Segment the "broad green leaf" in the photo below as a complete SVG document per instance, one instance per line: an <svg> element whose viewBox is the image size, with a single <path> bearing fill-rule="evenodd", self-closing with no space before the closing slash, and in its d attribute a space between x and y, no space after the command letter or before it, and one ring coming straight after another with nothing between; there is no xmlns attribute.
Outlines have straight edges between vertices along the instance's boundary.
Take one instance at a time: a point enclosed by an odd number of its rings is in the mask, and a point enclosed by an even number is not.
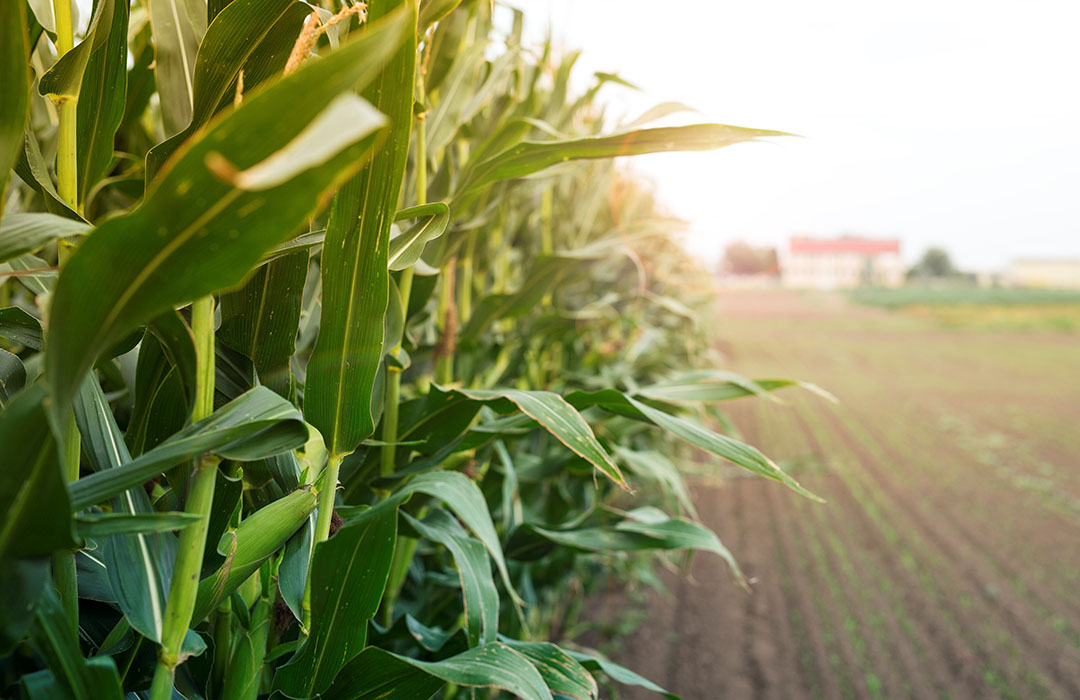
<svg viewBox="0 0 1080 700"><path fill-rule="evenodd" d="M26 378L26 369L21 359L13 353L0 349L0 408L8 402L25 386Z"/></svg>
<svg viewBox="0 0 1080 700"><path fill-rule="evenodd" d="M126 490L140 485L175 465L206 453L213 453L225 458L243 461L254 461L303 445L308 439L307 428L294 406L265 387L256 387L216 411L212 415L189 426L156 447L121 467L89 475L70 485L69 490L73 505L77 510L97 503Z"/></svg>
<svg viewBox="0 0 1080 700"><path fill-rule="evenodd" d="M42 345L42 331L40 322L24 310L17 307L5 307L0 309L0 337L21 345L34 349L40 349Z"/></svg>
<svg viewBox="0 0 1080 700"><path fill-rule="evenodd" d="M443 18L461 4L461 0L421 0L419 11L418 25L421 35L432 24Z"/></svg>
<svg viewBox="0 0 1080 700"><path fill-rule="evenodd" d="M572 272L577 259L554 255L538 258L528 276L516 292L508 294L489 294L482 299L460 334L462 341L475 342L488 327L496 320L516 317L533 311L546 294L557 287L567 274Z"/></svg>
<svg viewBox="0 0 1080 700"><path fill-rule="evenodd" d="M631 131L615 135L544 142L523 142L476 165L470 170L455 199L502 179L524 177L541 171L553 165L570 160L619 157L659 152L712 150L757 139L790 135L783 132L746 128L717 124L700 124L688 126L655 128Z"/></svg>
<svg viewBox="0 0 1080 700"><path fill-rule="evenodd" d="M0 219L0 262L4 262L23 254L35 252L46 245L62 237L84 234L92 228L86 223L48 213L17 213L7 215Z"/></svg>
<svg viewBox="0 0 1080 700"><path fill-rule="evenodd" d="M191 406L195 400L196 384L196 355L194 334L187 319L179 312L170 309L151 320L147 325L147 330L154 335L167 359L176 370L186 398L186 405Z"/></svg>
<svg viewBox="0 0 1080 700"><path fill-rule="evenodd" d="M541 538L563 547L602 554L611 552L685 549L709 551L718 554L727 562L739 583L745 587L745 580L733 556L712 531L701 525L683 519L671 518L655 508L645 508L629 513L628 517L611 527L592 527L558 530L527 524L520 526L510 538L507 550L513 558L531 560L544 555L548 549L537 540Z"/></svg>
<svg viewBox="0 0 1080 700"><path fill-rule="evenodd" d="M137 456L156 446L170 436L184 427L190 412L190 395L180 369L171 362L167 352L152 330L144 333L140 346L134 386L134 403L125 438L131 454Z"/></svg>
<svg viewBox="0 0 1080 700"><path fill-rule="evenodd" d="M49 573L49 564L47 558L20 560L6 558L0 561L0 588L4 593L0 598L0 650L0 655L7 656L14 648L29 632L34 620L37 604L43 590L48 583Z"/></svg>
<svg viewBox="0 0 1080 700"><path fill-rule="evenodd" d="M191 121L194 99L194 79L196 59L203 33L207 30L205 9L199 12L199 3L192 0L148 0L150 22L153 32L155 52L154 70L166 135L170 136L180 131Z"/></svg>
<svg viewBox="0 0 1080 700"><path fill-rule="evenodd" d="M368 28L359 38L248 97L242 106L208 127L154 182L141 205L130 214L107 220L90 234L68 262L53 294L51 315L53 339L46 351L45 363L55 411L63 411L86 370L102 350L137 326L167 309L240 282L264 251L288 237L319 202L319 197L358 164L371 145L373 136L357 140L356 122L342 132L332 124L319 125L327 141L335 143L338 153L321 165L306 170L284 184L258 192L242 191L229 182L290 145L336 100L346 99L363 123L376 130L378 123L364 121L371 113L355 96L339 97L348 87L369 82L399 43L407 17L398 14Z"/></svg>
<svg viewBox="0 0 1080 700"><path fill-rule="evenodd" d="M318 336L308 363L304 405L305 418L323 435L329 454L339 456L348 454L373 433L375 427L370 406L376 375L382 360L384 321L389 295L388 257L390 229L394 218L409 149L413 107L413 79L416 57L416 0L384 0L368 4L369 21L394 13L406 23L404 43L394 43L395 53L372 84L360 88L362 95L389 118L391 126L386 144L357 175L347 182L336 195L331 208L321 262L322 284L322 312Z"/></svg>
<svg viewBox="0 0 1080 700"><path fill-rule="evenodd" d="M23 147L24 128L28 119L29 89L29 75L28 58L30 53L27 29L26 4L17 2L4 2L0 10L0 82L4 87L4 98L0 103L0 214L2 214L8 179ZM0 255L0 261L7 259Z"/></svg>
<svg viewBox="0 0 1080 700"><path fill-rule="evenodd" d="M115 664L110 657L102 657L88 662L82 655L75 632L72 628L55 588L50 584L45 586L37 610L34 637L40 650L44 652L45 661L59 685L54 687L67 690L77 700L121 700L123 693ZM36 697L58 697L46 694Z"/></svg>
<svg viewBox="0 0 1080 700"><path fill-rule="evenodd" d="M0 470L0 511L5 514L0 525L0 560L45 556L56 550L76 547L72 532L71 506L64 485L57 449L45 415L44 403L45 391L38 383L26 389L5 406L0 416L0 443L4 450L4 468Z"/></svg>
<svg viewBox="0 0 1080 700"><path fill-rule="evenodd" d="M428 698L446 682L463 686L500 688L524 700L552 700L552 696L540 673L524 655L500 642L493 642L436 662L426 662L399 655L371 646L343 668L337 680L321 697L325 700L414 700Z"/></svg>
<svg viewBox="0 0 1080 700"><path fill-rule="evenodd" d="M262 383L283 396L288 396L290 384L289 360L294 350L301 309L302 295L307 274L309 256L305 251L277 259L259 268L239 289L220 295L221 324L217 334L220 341L251 359Z"/></svg>
<svg viewBox="0 0 1080 700"><path fill-rule="evenodd" d="M122 513L87 513L77 515L75 519L76 531L81 538L101 538L109 535L166 532L180 530L199 520L201 516L180 512L160 512L158 513L132 514Z"/></svg>
<svg viewBox="0 0 1080 700"><path fill-rule="evenodd" d="M257 510L242 521L234 531L224 533L218 545L218 550L226 553L225 561L214 575L200 581L192 621L200 621L257 570L267 558L280 549L304 523L317 505L317 495L310 489L302 488Z"/></svg>
<svg viewBox="0 0 1080 700"><path fill-rule="evenodd" d="M165 604L170 586L177 545L175 538L165 532L117 532L103 538L100 555L113 598L133 627L149 639L160 642ZM95 377L91 374L86 378L74 404L75 419L82 438L82 447L92 467L99 472L117 469L132 461L125 442ZM98 518L146 520L158 517L146 493L139 485L112 498L113 513ZM93 535L79 530L84 537Z"/></svg>
<svg viewBox="0 0 1080 700"><path fill-rule="evenodd" d="M249 624L246 629L240 632L240 637L234 644L233 652L225 673L225 681L221 696L222 700L256 700L262 678L261 668L266 652L271 623L270 616L271 606L268 599L260 599L256 604Z"/></svg>
<svg viewBox="0 0 1080 700"><path fill-rule="evenodd" d="M113 26L113 19L115 0L98 0L84 39L62 57L47 71L40 77L38 86L39 94L48 97L57 103L78 98L84 75L91 53L99 49L104 45Z"/></svg>
<svg viewBox="0 0 1080 700"><path fill-rule="evenodd" d="M594 655L574 650L568 650L568 654L579 662L587 669L602 672L617 682L627 685L638 686L660 694L671 700L682 700L679 696L669 692L645 678L622 666L602 658L598 655Z"/></svg>
<svg viewBox="0 0 1080 700"><path fill-rule="evenodd" d="M278 586L281 598L297 620L302 620L302 604L310 562L312 548L314 543L315 518L312 514L286 544L282 559L278 569Z"/></svg>
<svg viewBox="0 0 1080 700"><path fill-rule="evenodd" d="M449 222L450 214L449 208L445 203L437 202L397 211L395 221L418 219L417 223L390 239L389 246L388 265L390 270L402 270L415 264L420 258L427 243L443 235Z"/></svg>
<svg viewBox="0 0 1080 700"><path fill-rule="evenodd" d="M32 130L28 128L24 134L23 145L15 165L15 171L24 182L41 196L49 212L75 220L82 221L82 217L63 201L58 193L42 154L37 139Z"/></svg>
<svg viewBox="0 0 1080 700"><path fill-rule="evenodd" d="M499 598L492 576L491 565L486 551L480 542L468 536L454 518L445 511L438 509L431 512L423 521L417 520L406 513L401 513L407 522L423 537L446 547L452 555L459 572L462 588L468 637L470 646L496 641L498 630Z"/></svg>
<svg viewBox="0 0 1080 700"><path fill-rule="evenodd" d="M370 517L371 512L381 509L396 508L413 494L422 493L444 502L482 543L495 562L505 586L515 601L519 600L510 579L503 555L501 545L483 494L475 483L461 473L439 470L417 475L396 491L392 497L385 499L370 509L344 506L337 510L347 521L353 517Z"/></svg>
<svg viewBox="0 0 1080 700"><path fill-rule="evenodd" d="M479 390L453 389L449 393L454 393L470 399L487 403L501 413L508 413L516 408L534 420L572 451L590 463L599 471L625 490L630 490L620 470L596 438L589 425L573 406L556 393L543 391L525 391L509 389Z"/></svg>
<svg viewBox="0 0 1080 700"><path fill-rule="evenodd" d="M108 26L102 26L97 34L105 34L105 39L91 51L82 76L77 105L77 176L79 202L85 202L89 194L107 172L113 159L115 134L124 115L127 79L128 2L112 0L111 19ZM104 0L98 0L98 6L105 5Z"/></svg>
<svg viewBox="0 0 1080 700"><path fill-rule="evenodd" d="M245 62L276 23L296 0L232 0L207 28L197 48L190 80L189 116L190 122L181 123L182 130L151 149L147 156L147 181L152 180L161 167L180 145L211 119ZM160 63L161 42L159 38L158 42ZM152 6L160 0L151 0ZM167 0L174 3L181 0Z"/></svg>
<svg viewBox="0 0 1080 700"><path fill-rule="evenodd" d="M792 477L779 468L775 463L755 448L742 442L711 431L697 424L655 408L615 390L602 390L593 392L575 391L566 398L575 408L582 409L591 406L598 406L611 412L651 423L668 431L694 446L712 453L762 476L779 481L802 495L816 501L823 500L804 488Z"/></svg>
<svg viewBox="0 0 1080 700"><path fill-rule="evenodd" d="M377 611L387 580L396 540L397 508L384 509L346 524L332 537L316 546L311 566L311 625L309 637L292 658L275 673L273 688L292 698L309 698L325 692L345 664L360 653L365 643L368 621Z"/></svg>
<svg viewBox="0 0 1080 700"><path fill-rule="evenodd" d="M598 688L595 680L586 668L577 661L566 651L552 643L524 642L502 638L501 641L527 658L540 673L549 689L554 694L564 695L579 700L595 699L598 694Z"/></svg>

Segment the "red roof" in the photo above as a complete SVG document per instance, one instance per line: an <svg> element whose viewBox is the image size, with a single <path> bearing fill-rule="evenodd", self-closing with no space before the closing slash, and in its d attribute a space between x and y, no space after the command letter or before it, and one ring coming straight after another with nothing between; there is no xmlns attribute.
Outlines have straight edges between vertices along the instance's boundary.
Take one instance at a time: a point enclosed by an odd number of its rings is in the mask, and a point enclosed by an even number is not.
<svg viewBox="0 0 1080 700"><path fill-rule="evenodd" d="M790 243L791 253L812 254L828 254L847 253L869 255L900 252L900 240L869 239L850 237L846 237L834 239L819 239L800 237L792 237Z"/></svg>

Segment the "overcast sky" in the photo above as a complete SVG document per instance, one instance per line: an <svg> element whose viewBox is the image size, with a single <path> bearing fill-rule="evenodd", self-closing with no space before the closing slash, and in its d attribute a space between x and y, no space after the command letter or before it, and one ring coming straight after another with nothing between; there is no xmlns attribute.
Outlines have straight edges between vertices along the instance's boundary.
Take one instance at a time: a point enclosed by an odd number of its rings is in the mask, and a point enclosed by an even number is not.
<svg viewBox="0 0 1080 700"><path fill-rule="evenodd" d="M602 93L614 111L631 116L660 101L681 101L700 111L695 119L794 132L804 138L738 146L711 153L669 154L634 158L633 167L653 179L672 212L692 222L692 248L717 256L726 242L737 239L783 245L791 234L900 237L906 258L914 259L929 245L944 245L968 269L999 269L1015 256L1080 256L1080 4L1074 0L1011 2L948 0L877 3L860 0L754 0L514 0L511 4L525 9L530 36L541 40L551 22L559 43L582 50L579 79L597 70L614 72L643 88L642 94L611 86Z"/></svg>

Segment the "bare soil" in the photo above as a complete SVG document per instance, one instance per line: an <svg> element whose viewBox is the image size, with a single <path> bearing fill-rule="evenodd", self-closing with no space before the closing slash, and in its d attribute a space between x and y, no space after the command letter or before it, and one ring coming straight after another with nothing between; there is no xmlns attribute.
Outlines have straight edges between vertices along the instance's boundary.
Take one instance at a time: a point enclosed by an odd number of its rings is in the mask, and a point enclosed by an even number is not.
<svg viewBox="0 0 1080 700"><path fill-rule="evenodd" d="M746 477L716 463L693 484L700 515L731 549L753 584L750 595L737 588L719 557L695 556L686 579L665 574L672 597L649 593L645 622L612 656L688 700L722 698L1080 698L1080 346L1080 336L1062 333L977 331L943 327L924 318L850 306L841 297L780 292L741 292L723 295L719 315L731 368L753 377L792 377L817 383L839 396L837 406L804 392L785 390L786 407L757 400L732 403L730 415L747 440L760 447L828 503L814 504L769 481ZM619 698L657 697L639 689L625 689Z"/></svg>

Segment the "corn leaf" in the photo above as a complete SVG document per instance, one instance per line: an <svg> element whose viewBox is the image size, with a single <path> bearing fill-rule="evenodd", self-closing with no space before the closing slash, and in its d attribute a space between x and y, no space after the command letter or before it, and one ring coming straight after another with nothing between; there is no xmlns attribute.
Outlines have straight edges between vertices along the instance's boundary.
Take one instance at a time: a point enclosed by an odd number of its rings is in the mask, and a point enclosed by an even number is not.
<svg viewBox="0 0 1080 700"><path fill-rule="evenodd" d="M79 515L77 521L83 537L111 535L103 538L100 555L113 598L133 627L149 639L160 642L165 603L170 585L177 548L176 538L162 532L86 532L78 521L87 519L87 515ZM132 460L96 378L91 375L86 378L74 404L74 411L84 450L91 465L98 472L119 469ZM135 486L112 498L113 518L130 518L137 522L158 517L144 489ZM108 516L99 513L98 521Z"/></svg>
<svg viewBox="0 0 1080 700"><path fill-rule="evenodd" d="M5 307L0 309L0 337L15 343L34 349L41 349L43 337L40 322L24 310L17 307Z"/></svg>
<svg viewBox="0 0 1080 700"><path fill-rule="evenodd" d="M62 237L87 233L91 228L88 224L52 214L38 212L9 214L0 219L0 262L4 262L23 254L35 252L46 245Z"/></svg>
<svg viewBox="0 0 1080 700"><path fill-rule="evenodd" d="M321 262L323 302L319 333L307 367L304 408L306 419L320 431L331 455L347 455L373 433L375 427L370 405L377 372L381 364L385 315L389 296L389 238L408 155L413 105L413 79L416 57L416 0L384 0L368 4L369 22L392 12L406 25L404 42L394 45L396 52L374 81L360 92L391 120L387 143L358 174L341 187L331 207Z"/></svg>
<svg viewBox="0 0 1080 700"><path fill-rule="evenodd" d="M775 463L755 448L737 440L711 431L695 423L655 408L615 390L608 389L593 392L575 391L566 398L578 410L591 406L598 406L610 412L651 423L668 431L694 446L721 457L737 465L760 475L783 483L795 491L815 501L822 501L819 497L804 488L792 477L779 468Z"/></svg>
<svg viewBox="0 0 1080 700"><path fill-rule="evenodd" d="M444 683L473 687L491 686L502 689L524 700L552 700L552 695L539 672L523 654L500 642L493 642L436 662L426 662L399 655L374 647L366 649L343 669L335 683L321 697L326 700L415 700L431 697Z"/></svg>
<svg viewBox="0 0 1080 700"><path fill-rule="evenodd" d="M196 59L202 37L207 28L205 7L200 11L198 2L191 0L148 0L150 23L153 31L155 55L154 70L166 135L170 136L180 131L191 121L194 99L194 76Z"/></svg>
<svg viewBox="0 0 1080 700"><path fill-rule="evenodd" d="M291 698L309 698L325 692L344 665L360 653L365 644L368 622L377 610L385 588L395 545L397 526L397 510L396 506L376 511L347 523L332 537L316 546L311 566L311 625L309 637L292 658L275 673L273 688Z"/></svg>
<svg viewBox="0 0 1080 700"><path fill-rule="evenodd" d="M91 474L72 484L69 489L74 507L79 510L141 484L177 464L205 453L214 453L226 458L243 461L254 461L303 445L308 439L307 427L295 407L265 387L256 387L216 411L212 415L189 426L156 447L121 467Z"/></svg>
<svg viewBox="0 0 1080 700"><path fill-rule="evenodd" d="M574 405L553 392L504 389L483 390L461 389L451 389L449 393L457 394L466 398L490 404L497 412L506 413L516 409L530 417L573 452L587 461L603 474L625 490L630 490L619 468L596 438L587 422L581 416Z"/></svg>
<svg viewBox="0 0 1080 700"><path fill-rule="evenodd" d="M239 282L264 251L288 237L317 203L319 198L370 149L372 137L360 138L360 129L372 130L380 127L358 97L338 97L347 87L373 79L388 53L398 46L405 17L398 15L370 27L360 38L313 62L253 96L206 131L154 183L142 204L133 213L106 221L93 232L69 260L59 280L52 301L53 339L46 351L45 365L53 396L53 410L63 412L87 368L104 348L161 311ZM227 174L257 166L291 144L336 100L346 100L359 121L347 124L318 123L318 131L338 152L319 167L310 167L283 184L255 193L236 188ZM213 173L206 160L219 163Z"/></svg>
<svg viewBox="0 0 1080 700"><path fill-rule="evenodd" d="M5 655L10 654L13 649L29 632L34 620L38 601L49 580L49 560L45 558L23 560L7 559L0 560L0 588L4 593L0 598L0 620L4 620L0 627L0 654Z"/></svg>
<svg viewBox="0 0 1080 700"><path fill-rule="evenodd" d="M217 548L226 554L225 561L213 575L200 581L193 616L193 622L200 621L256 571L266 559L280 549L304 523L315 508L318 496L310 489L299 489L284 497L272 502L246 517L234 531L223 533Z"/></svg>
<svg viewBox="0 0 1080 700"><path fill-rule="evenodd" d="M115 0L98 0L84 39L62 57L47 71L40 77L38 88L40 94L48 97L57 103L78 98L88 62L92 53L104 45L113 27L113 17Z"/></svg>
<svg viewBox="0 0 1080 700"><path fill-rule="evenodd" d="M445 203L435 202L398 211L395 216L395 221L418 219L415 224L391 239L389 245L388 266L390 270L402 270L415 264L420 258L427 243L443 235L449 222L450 213L449 208Z"/></svg>
<svg viewBox="0 0 1080 700"><path fill-rule="evenodd" d="M98 538L118 534L158 533L180 530L198 521L201 516L180 512L161 512L142 514L110 513L87 513L77 515L75 519L76 531L81 538Z"/></svg>
<svg viewBox="0 0 1080 700"><path fill-rule="evenodd" d="M28 117L29 89L29 71L26 60L30 53L27 26L26 5L22 2L5 2L0 9L0 84L4 85L5 95L0 104L0 215L3 211L3 200L9 175L23 147L24 130Z"/></svg>
<svg viewBox="0 0 1080 700"><path fill-rule="evenodd" d="M0 416L0 445L4 446L4 468L0 470L0 509L5 515L0 525L0 560L48 555L57 549L74 548L70 502L64 488L57 449L45 415L44 404L44 389L38 384L26 389L6 405Z"/></svg>
<svg viewBox="0 0 1080 700"><path fill-rule="evenodd" d="M238 73L263 39L296 0L232 0L215 18L198 44L191 76L190 122L183 123L183 129L149 151L147 155L147 181L152 180L161 167L180 145L211 119L234 82ZM244 80L249 89L255 85Z"/></svg>
<svg viewBox="0 0 1080 700"><path fill-rule="evenodd" d="M478 541L468 536L454 518L444 510L433 510L422 522L405 513L401 514L408 524L421 536L444 546L453 556L461 581L469 645L474 646L495 641L498 631L499 597L492 576L491 564L483 545Z"/></svg>
<svg viewBox="0 0 1080 700"><path fill-rule="evenodd" d="M598 692L597 683L588 670L577 661L566 651L554 644L545 642L522 642L502 637L501 641L527 658L540 673L549 689L554 694L562 695L580 700L591 700L597 698Z"/></svg>
<svg viewBox="0 0 1080 700"><path fill-rule="evenodd" d="M634 672L622 666L596 655L568 649L568 654L582 664L587 670L600 671L612 679L623 684L641 687L665 696L669 700L682 700L680 696L669 692L654 683Z"/></svg>
<svg viewBox="0 0 1080 700"><path fill-rule="evenodd" d="M115 135L124 115L127 81L127 41L129 13L127 2L113 0L110 25L99 30L106 38L90 52L82 77L77 106L77 175L79 202L84 202L92 189L107 172L113 159ZM98 6L105 4L100 0Z"/></svg>
<svg viewBox="0 0 1080 700"><path fill-rule="evenodd" d="M221 342L251 359L261 382L283 396L288 396L290 385L289 359L295 350L295 341L299 324L302 296L307 274L309 256L304 251L277 259L259 268L239 289L222 294L220 298L221 320L218 336Z"/></svg>
<svg viewBox="0 0 1080 700"><path fill-rule="evenodd" d="M42 197L46 208L51 213L79 221L83 221L82 217L77 213L61 199L53 182L36 138L32 130L28 128L24 135L23 146L19 153L15 166L15 171L24 182Z"/></svg>
<svg viewBox="0 0 1080 700"><path fill-rule="evenodd" d="M619 157L659 152L712 150L740 143L764 138L790 135L783 132L738 127L719 124L701 124L688 126L646 129L606 136L544 142L523 142L487 159L471 168L455 199L502 179L524 177L541 171L556 164L571 160Z"/></svg>

